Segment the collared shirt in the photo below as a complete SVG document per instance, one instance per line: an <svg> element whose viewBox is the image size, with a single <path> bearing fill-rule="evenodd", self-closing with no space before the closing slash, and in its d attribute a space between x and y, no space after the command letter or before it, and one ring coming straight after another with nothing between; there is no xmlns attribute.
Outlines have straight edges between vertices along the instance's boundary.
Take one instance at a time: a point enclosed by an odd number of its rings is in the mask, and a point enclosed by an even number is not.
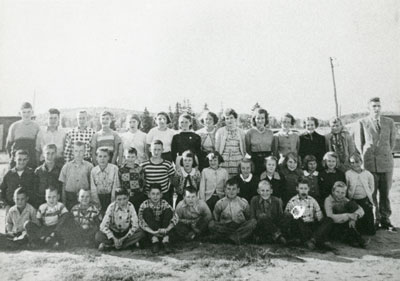
<svg viewBox="0 0 400 281"><path fill-rule="evenodd" d="M239 191L238 196L245 199L249 202L250 202L253 197L258 194L257 191L259 181L259 177L252 174L246 179L243 178L242 174L235 176L234 178L238 184Z"/></svg>
<svg viewBox="0 0 400 281"><path fill-rule="evenodd" d="M55 225L58 223L60 216L68 212L67 208L60 202L56 202L58 203L54 206L49 206L47 203L41 204L37 212L37 219L41 220L42 222L45 226L50 226Z"/></svg>
<svg viewBox="0 0 400 281"><path fill-rule="evenodd" d="M65 146L64 151L64 158L65 162L67 162L73 160L73 147L75 143L75 142L79 141L85 143L85 151L84 158L86 159L90 159L91 157L91 142L92 138L95 133L95 131L91 128L87 127L84 129L74 128L66 134Z"/></svg>
<svg viewBox="0 0 400 281"><path fill-rule="evenodd" d="M90 186L93 200L99 203L98 194L111 194L111 201L114 201L115 197L115 190L120 187L120 184L118 176L118 168L116 165L108 163L106 167L102 170L99 165L95 167L91 170L90 177L90 182L91 182Z"/></svg>
<svg viewBox="0 0 400 281"><path fill-rule="evenodd" d="M211 198L214 193L221 198L225 195L224 191L226 183L229 177L227 170L222 168L214 169L210 168L206 168L202 171L199 192L199 198L205 201Z"/></svg>
<svg viewBox="0 0 400 281"><path fill-rule="evenodd" d="M25 207L22 211L22 212L19 211L16 205L15 205L9 209L6 219L6 232L9 233L16 233L23 232L24 230L24 225L27 221L31 221L35 223L39 222L38 221L36 217L36 211L28 202Z"/></svg>
<svg viewBox="0 0 400 281"><path fill-rule="evenodd" d="M108 207L103 220L100 225L100 230L106 235L108 239L112 239L114 233L120 233L124 232L128 230L128 237L135 233L138 228L138 218L135 210L132 203L128 202L127 206L123 208L119 206L116 202L112 202Z"/></svg>
<svg viewBox="0 0 400 281"><path fill-rule="evenodd" d="M321 209L317 202L313 197L309 196L303 199L298 196L300 195L296 195L288 202L286 207L285 210L286 213L290 213L295 206L301 206L305 207L305 209L304 213L301 218L302 218L304 222L314 222L315 220L319 221L322 220L323 216Z"/></svg>
<svg viewBox="0 0 400 281"><path fill-rule="evenodd" d="M165 200L161 199L158 203L154 203L149 199L148 199L142 203L139 209L139 224L142 229L147 228L148 228L148 223L144 220L143 215L143 211L146 209L150 208L153 212L155 220L158 221L160 220L160 217L163 212L168 209L172 211L173 211L172 207ZM174 224L175 226L178 222L178 218L179 219L176 213L174 211L174 214L172 218L170 223Z"/></svg>
<svg viewBox="0 0 400 281"><path fill-rule="evenodd" d="M48 168L45 162L41 166L37 167L34 173L36 176L37 183L36 186L36 195L41 198L44 199L46 187L52 186L56 187L61 193L62 183L59 179L60 174L61 170L58 166L54 165L54 166L50 171Z"/></svg>
<svg viewBox="0 0 400 281"><path fill-rule="evenodd" d="M90 173L93 167L93 166L90 162L83 160L83 162L79 163L73 160L64 165L59 176L59 180L65 184L65 191L70 192L78 192L81 188L89 191L90 183Z"/></svg>
<svg viewBox="0 0 400 281"><path fill-rule="evenodd" d="M197 191L199 189L201 177L201 173L195 168L194 167L190 173L186 172L183 167L178 167L174 176L174 184L176 193L181 194L183 194L183 191L185 187L190 186L194 187Z"/></svg>
<svg viewBox="0 0 400 281"><path fill-rule="evenodd" d="M135 191L139 191L142 192L143 190L143 175L141 171L142 169L138 164L134 164L134 167L130 167L126 164L121 167L120 167L118 171L120 183L121 187L129 191L131 197L132 196L133 196Z"/></svg>
<svg viewBox="0 0 400 281"><path fill-rule="evenodd" d="M7 205L12 206L15 204L13 196L15 191L18 187L22 187L26 189L29 198L34 198L34 190L35 176L33 170L30 168L26 167L21 175L19 175L15 167L6 173L1 184L1 197Z"/></svg>
<svg viewBox="0 0 400 281"><path fill-rule="evenodd" d="M348 216L345 214L350 213L346 211L345 205L350 201L348 198L344 197L343 199L339 200L335 198L331 195L330 195L325 199L324 206L327 217L330 217L336 223L343 223L349 220ZM354 213L358 214L358 215L360 219L364 214L363 210L359 205L358 208Z"/></svg>
<svg viewBox="0 0 400 281"><path fill-rule="evenodd" d="M350 170L346 171L345 175L348 188L348 192L347 190L349 200L350 199L353 199L355 195L359 195L363 192L365 192L365 194L369 199L371 203L373 203L372 194L374 191L374 178L370 171L364 169L359 173L353 170ZM364 189L363 191L359 190L357 192L357 189ZM356 198L359 199L363 199L361 198Z"/></svg>
<svg viewBox="0 0 400 281"><path fill-rule="evenodd" d="M228 223L232 222L240 224L246 221L250 216L250 208L248 203L246 199L237 196L233 199L229 199L225 197L219 200L216 204L213 212L214 218L217 222L224 223Z"/></svg>
<svg viewBox="0 0 400 281"><path fill-rule="evenodd" d="M81 204L78 204L71 208L70 212L73 214L75 222L83 229L87 229L98 226L98 224L100 213L99 209L94 205L93 204L89 204L89 205L85 207L81 206Z"/></svg>
<svg viewBox="0 0 400 281"><path fill-rule="evenodd" d="M281 218L283 214L283 211L282 200L274 196L271 196L271 197L267 199L263 199L260 195L257 195L252 198L250 205L250 210L251 218L254 219L259 219L261 215L262 216L266 216L267 217L275 220Z"/></svg>
<svg viewBox="0 0 400 281"><path fill-rule="evenodd" d="M196 223L199 219L203 218L205 220L204 221L208 222L212 220L212 215L210 210L208 206L203 200L197 199L192 206L189 205L183 200L179 202L176 208L176 213L179 217L179 221L188 224Z"/></svg>
<svg viewBox="0 0 400 281"><path fill-rule="evenodd" d="M132 147L136 149L139 162L140 164L148 159L148 156L146 155L146 151L145 149L147 145L146 141L146 137L147 135L143 132L139 130L137 132L133 133L129 131L125 132L126 133L121 134L121 138L123 146L124 151L125 153Z"/></svg>
<svg viewBox="0 0 400 281"><path fill-rule="evenodd" d="M45 146L49 144L55 144L57 148L57 157L59 158L63 158L64 154L64 146L66 135L65 129L58 127L55 131L51 131L48 126L47 128L41 128L40 132L38 134L36 141L36 149L40 154L41 152L40 160L44 159L42 152Z"/></svg>

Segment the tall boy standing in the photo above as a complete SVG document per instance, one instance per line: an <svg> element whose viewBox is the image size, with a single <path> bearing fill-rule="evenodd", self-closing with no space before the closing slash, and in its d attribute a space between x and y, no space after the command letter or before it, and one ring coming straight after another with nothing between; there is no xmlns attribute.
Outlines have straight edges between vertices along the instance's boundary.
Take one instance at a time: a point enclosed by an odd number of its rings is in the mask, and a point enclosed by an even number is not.
<svg viewBox="0 0 400 281"><path fill-rule="evenodd" d="M40 129L39 125L36 122L32 121L33 111L32 105L28 102L24 102L21 107L19 113L21 117L21 120L15 122L10 126L7 137L6 144L6 149L9 154L10 158L10 166L12 169L15 165L15 152L18 150L24 150L28 152L29 157L29 161L28 166L34 169L38 164L38 159L36 159L36 152L35 148L36 144L36 139Z"/></svg>

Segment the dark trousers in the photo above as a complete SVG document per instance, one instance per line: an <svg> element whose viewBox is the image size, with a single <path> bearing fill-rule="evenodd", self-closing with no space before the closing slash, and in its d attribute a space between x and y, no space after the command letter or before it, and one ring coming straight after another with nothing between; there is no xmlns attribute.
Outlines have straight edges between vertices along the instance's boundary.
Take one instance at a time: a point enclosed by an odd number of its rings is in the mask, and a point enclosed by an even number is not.
<svg viewBox="0 0 400 281"><path fill-rule="evenodd" d="M279 221L266 216L261 217L257 218L257 226L255 230L254 234L261 238L264 241L270 241L268 240L276 241L282 234L280 229L281 227L281 221Z"/></svg>
<svg viewBox="0 0 400 281"><path fill-rule="evenodd" d="M303 242L307 241L313 238L317 244L321 244L328 240L329 236L328 236L332 228L333 224L333 219L325 217L321 221L317 222L304 222L301 218L297 219L291 218L290 223L290 231L292 238L299 238Z"/></svg>
<svg viewBox="0 0 400 281"><path fill-rule="evenodd" d="M65 197L66 206L67 210L71 210L73 206L74 206L79 203L78 202L77 197L78 199L78 194L75 192L71 192L65 191L65 193L66 199Z"/></svg>
<svg viewBox="0 0 400 281"><path fill-rule="evenodd" d="M393 171L389 172L383 173L372 173L374 177L375 189L374 188L373 198L374 204L376 207L376 217L378 221L381 221L386 223L390 223L391 207L389 196L389 193L392 185ZM379 202L378 199L378 191L379 193Z"/></svg>
<svg viewBox="0 0 400 281"><path fill-rule="evenodd" d="M173 188L170 186L168 191L164 193L162 193L162 199L166 200L170 206L173 206Z"/></svg>
<svg viewBox="0 0 400 281"><path fill-rule="evenodd" d="M139 191L134 191L132 196L130 196L129 200L134 206L136 213L138 214L140 206L144 201L148 199L148 198L143 192Z"/></svg>
<svg viewBox="0 0 400 281"><path fill-rule="evenodd" d="M84 229L76 222L72 213L65 213L63 223L58 230L60 233L60 235L68 246L83 246L94 245L95 235L98 230L98 226L94 226L88 229Z"/></svg>
<svg viewBox="0 0 400 281"><path fill-rule="evenodd" d="M99 202L100 200L101 211L103 215L104 215L107 209L111 202L111 194L98 194Z"/></svg>
<svg viewBox="0 0 400 281"><path fill-rule="evenodd" d="M14 236L6 234L0 233L0 249L1 251L21 250L25 248L27 246L28 242L28 238L25 236L23 239L19 240L14 240Z"/></svg>
<svg viewBox="0 0 400 281"><path fill-rule="evenodd" d="M263 152L251 152L251 158L254 164L254 174L258 176L260 176L262 172L264 172L266 168L264 162L265 162L265 158L271 155L271 151L265 151Z"/></svg>
<svg viewBox="0 0 400 281"><path fill-rule="evenodd" d="M154 231L156 231L161 228L165 229L166 228L170 225L172 217L173 217L173 211L170 209L164 210L162 214L160 216L158 220L157 219L152 209L151 208L147 208L143 210L143 218L149 227L150 228ZM156 236L150 235L152 242L158 241L158 237ZM168 237L169 232L162 237Z"/></svg>
<svg viewBox="0 0 400 281"><path fill-rule="evenodd" d="M357 204L363 208L365 215L357 221L357 227L358 231L362 234L371 235L375 235L376 232L375 225L373 210L373 206L371 202L369 200L367 196L366 198L357 200L354 200Z"/></svg>
<svg viewBox="0 0 400 281"><path fill-rule="evenodd" d="M198 221L193 224L188 224L180 222L174 227L174 239L175 237L178 242L180 238L181 239L186 240L190 240L190 236L194 234L196 234L200 235L205 233L208 229L209 220L207 222L204 218L200 218Z"/></svg>
<svg viewBox="0 0 400 281"><path fill-rule="evenodd" d="M138 230L137 230L130 236L125 239L122 244L122 248L126 248L136 244L138 242L142 239L145 235L144 231L139 228ZM102 231L98 231L95 236L95 239L98 244L102 243L108 246L114 246L114 242L113 239L108 239L106 235ZM121 238L125 236L128 233L129 229L124 232L113 232L114 236L117 238Z"/></svg>
<svg viewBox="0 0 400 281"><path fill-rule="evenodd" d="M241 243L247 238L251 236L257 224L256 220L252 219L239 224L234 222L224 223L213 221L210 222L209 227L210 232L215 234L219 239L224 240L229 240L237 244Z"/></svg>
<svg viewBox="0 0 400 281"><path fill-rule="evenodd" d="M55 237L57 241L63 240L63 234L67 228L66 226L66 222L67 222L71 214L67 213L62 215L59 219L58 223L55 225L49 226L43 225L39 226L34 223L31 221L27 222L25 226L25 229L27 233L29 241L38 245L44 245L44 241L40 238L45 238L49 236L54 232L55 233Z"/></svg>
<svg viewBox="0 0 400 281"><path fill-rule="evenodd" d="M349 222L344 222L346 223L335 223L332 225L332 229L329 235L329 238L351 244L354 243L358 243L363 240L360 233L355 229L349 227Z"/></svg>
<svg viewBox="0 0 400 281"><path fill-rule="evenodd" d="M206 203L208 206L211 212L212 213L216 204L220 199L216 194L213 194L206 202Z"/></svg>

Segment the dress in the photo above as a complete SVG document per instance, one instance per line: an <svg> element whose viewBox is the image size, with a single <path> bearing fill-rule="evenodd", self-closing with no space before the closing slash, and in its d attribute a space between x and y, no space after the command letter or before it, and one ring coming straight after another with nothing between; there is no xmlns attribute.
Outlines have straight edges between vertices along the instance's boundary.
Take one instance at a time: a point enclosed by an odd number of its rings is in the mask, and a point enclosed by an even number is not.
<svg viewBox="0 0 400 281"><path fill-rule="evenodd" d="M224 160L224 161L221 165L221 167L226 169L228 171L229 177L230 178L231 178L239 174L239 165L243 157L240 151L240 137L238 133L238 129L233 129L235 130L228 130L228 133L224 149L223 150L222 156Z"/></svg>

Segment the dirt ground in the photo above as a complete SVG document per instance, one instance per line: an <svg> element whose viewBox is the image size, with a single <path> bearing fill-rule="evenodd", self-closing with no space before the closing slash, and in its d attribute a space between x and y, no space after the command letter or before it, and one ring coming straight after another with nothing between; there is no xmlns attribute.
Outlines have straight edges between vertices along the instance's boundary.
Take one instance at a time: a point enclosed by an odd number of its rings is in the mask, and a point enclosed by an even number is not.
<svg viewBox="0 0 400 281"><path fill-rule="evenodd" d="M63 252L57 252L44 250L11 252L0 252L0 280L97 280L101 281L120 280L254 280L264 280L270 277L279 280L399 280L400 272L400 232L391 232L380 230L377 235L371 238L367 249L357 249L339 243L333 244L339 249L336 254L329 252L325 253L316 251L311 252L303 248L296 247L286 248L274 245L248 245L236 246L224 244L220 245L205 243L189 243L178 246L174 254L154 256L148 249L142 250L101 253L94 249L73 249ZM397 157L391 199L393 212L392 221L395 225L400 226L400 160ZM4 211L0 209L0 229L4 224Z"/></svg>

